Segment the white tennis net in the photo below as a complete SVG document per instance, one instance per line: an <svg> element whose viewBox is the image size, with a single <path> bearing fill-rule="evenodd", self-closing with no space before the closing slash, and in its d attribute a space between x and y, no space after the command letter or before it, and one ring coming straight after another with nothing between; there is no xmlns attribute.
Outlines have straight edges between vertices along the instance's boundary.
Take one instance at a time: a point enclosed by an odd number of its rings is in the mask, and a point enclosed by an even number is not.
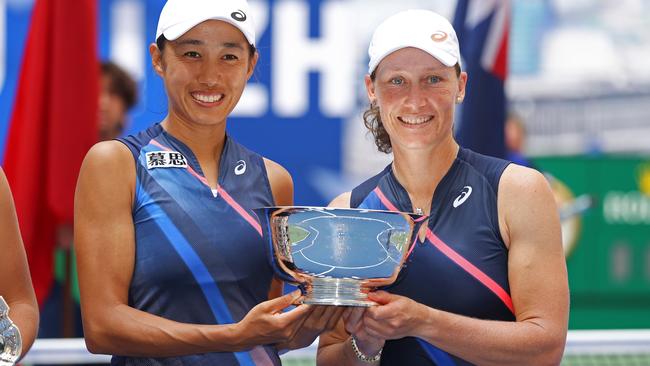
<svg viewBox="0 0 650 366"><path fill-rule="evenodd" d="M650 329L644 330L576 330L569 331L562 365L575 366L650 366ZM110 356L90 354L87 350L83 339L37 339L32 349L21 363L25 365L49 364L102 363L110 363ZM315 365L315 360L317 341L310 346L304 349L292 351L282 356L284 366L310 366Z"/></svg>

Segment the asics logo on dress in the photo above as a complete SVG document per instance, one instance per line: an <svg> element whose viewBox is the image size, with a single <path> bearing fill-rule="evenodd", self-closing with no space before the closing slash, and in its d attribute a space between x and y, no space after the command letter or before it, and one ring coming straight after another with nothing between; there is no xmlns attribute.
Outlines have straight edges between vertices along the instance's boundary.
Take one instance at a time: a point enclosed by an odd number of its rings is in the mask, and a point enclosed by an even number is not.
<svg viewBox="0 0 650 366"><path fill-rule="evenodd" d="M472 187L470 186L465 186L461 191L460 195L453 201L453 207L456 208L464 203L470 196L472 192Z"/></svg>
<svg viewBox="0 0 650 366"><path fill-rule="evenodd" d="M239 160L237 163L236 167L235 165L234 173L239 176L240 175L244 174L246 170L246 162L243 160Z"/></svg>

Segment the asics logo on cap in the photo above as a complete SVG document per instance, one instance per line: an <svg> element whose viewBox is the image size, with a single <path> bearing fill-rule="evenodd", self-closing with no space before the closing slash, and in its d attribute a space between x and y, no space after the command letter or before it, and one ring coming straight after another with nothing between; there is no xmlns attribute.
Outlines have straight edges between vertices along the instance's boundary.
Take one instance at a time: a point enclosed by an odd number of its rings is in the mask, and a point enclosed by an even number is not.
<svg viewBox="0 0 650 366"><path fill-rule="evenodd" d="M246 170L246 162L243 160L239 160L236 165L234 171L235 175L239 175L237 176L244 174Z"/></svg>
<svg viewBox="0 0 650 366"><path fill-rule="evenodd" d="M442 42L446 40L448 36L449 35L445 32L441 31L436 31L431 35L431 39L436 42Z"/></svg>
<svg viewBox="0 0 650 366"><path fill-rule="evenodd" d="M453 207L456 208L461 205L468 199L472 192L472 187L470 186L464 186L460 194L453 202Z"/></svg>
<svg viewBox="0 0 650 366"><path fill-rule="evenodd" d="M247 18L246 14L241 10L238 10L238 11L231 13L231 17L235 20L241 22L245 21Z"/></svg>

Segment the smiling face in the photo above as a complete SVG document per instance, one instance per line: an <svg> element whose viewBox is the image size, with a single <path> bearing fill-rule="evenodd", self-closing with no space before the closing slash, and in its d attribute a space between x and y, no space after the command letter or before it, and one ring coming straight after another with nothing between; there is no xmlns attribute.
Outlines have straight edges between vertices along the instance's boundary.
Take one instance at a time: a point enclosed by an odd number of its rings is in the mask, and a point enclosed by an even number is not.
<svg viewBox="0 0 650 366"><path fill-rule="evenodd" d="M433 148L445 142L453 142L452 128L453 124L455 104L464 97L467 75L463 71L458 77L454 67L447 67L429 54L419 49L410 47L401 49L385 57L375 69L375 81L366 75L366 85L370 102L374 101L379 108L382 123L388 134L394 150Z"/></svg>
<svg viewBox="0 0 650 366"><path fill-rule="evenodd" d="M249 52L249 45L243 34L235 27L225 22L216 20L209 20L199 24L174 41L168 41L162 53L154 43L150 48L154 69L163 79L169 102L169 120L186 124L212 125L223 124L226 118L234 108L242 94L247 81L252 74L258 57L257 53L251 58Z"/></svg>

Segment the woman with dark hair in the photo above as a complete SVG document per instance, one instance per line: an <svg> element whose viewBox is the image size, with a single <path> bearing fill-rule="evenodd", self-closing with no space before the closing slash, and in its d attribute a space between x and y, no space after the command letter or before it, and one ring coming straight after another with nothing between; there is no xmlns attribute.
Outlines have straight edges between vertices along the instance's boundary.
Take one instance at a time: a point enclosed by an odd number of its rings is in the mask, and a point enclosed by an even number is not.
<svg viewBox="0 0 650 366"><path fill-rule="evenodd" d="M463 101L467 76L460 68L461 59L455 31L446 19L431 11L409 10L390 17L376 29L369 48L370 62L365 82L371 107L363 117L380 151L393 153L394 161L382 172L334 200L330 206L415 212L429 216L412 253L395 284L367 295L377 306L347 310L338 328L320 337L318 365L361 365L372 363L387 365L522 365L559 364L563 352L568 320L568 292L566 268L562 248L558 212L548 183L537 171L473 152L458 145L453 136L454 107Z"/></svg>
<svg viewBox="0 0 650 366"><path fill-rule="evenodd" d="M160 16L155 42L149 48L154 70L163 79L168 99L168 114L164 120L135 135L97 144L89 152L80 171L75 204L75 249L77 253L84 328L87 346L92 352L114 354L113 365L280 365L279 351L307 346L322 330L333 326L341 315L342 309L301 305L284 313L285 308L299 300L299 291L269 300L281 294L281 282L273 281L273 273L265 255L260 226L251 210L256 207L293 204L293 185L289 173L280 165L245 148L226 133L226 121L239 99L258 59L248 4L243 0L168 0Z"/></svg>

